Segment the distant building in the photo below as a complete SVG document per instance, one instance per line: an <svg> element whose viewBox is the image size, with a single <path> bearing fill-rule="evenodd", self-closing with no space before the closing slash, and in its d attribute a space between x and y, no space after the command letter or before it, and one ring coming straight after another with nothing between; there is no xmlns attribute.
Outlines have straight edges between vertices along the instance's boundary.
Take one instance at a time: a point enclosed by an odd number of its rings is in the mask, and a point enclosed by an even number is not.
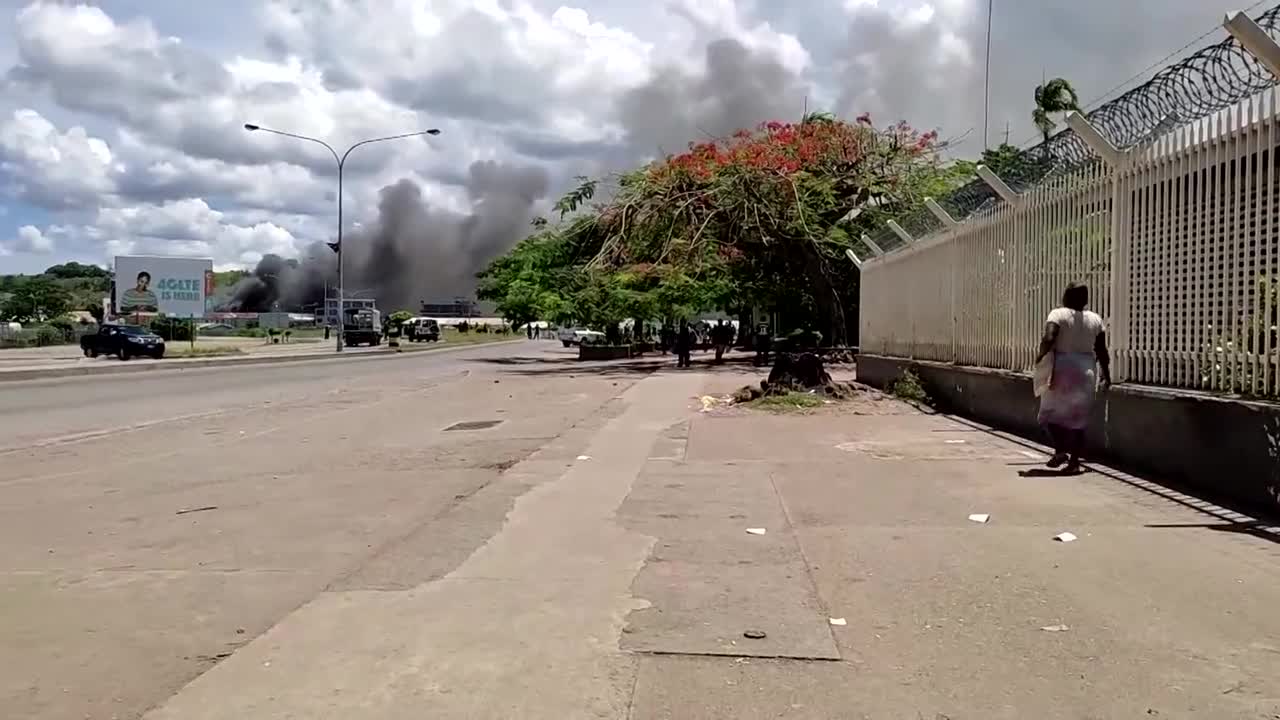
<svg viewBox="0 0 1280 720"><path fill-rule="evenodd" d="M258 323L259 313L215 312L205 314L206 325L218 324L238 329L257 327Z"/></svg>
<svg viewBox="0 0 1280 720"><path fill-rule="evenodd" d="M288 329L298 327L311 327L317 324L317 317L310 314L279 312L259 313L258 323L260 328Z"/></svg>
<svg viewBox="0 0 1280 720"><path fill-rule="evenodd" d="M320 321L326 325L335 326L339 323L338 310L338 301L337 297L325 298L324 310L320 315ZM343 305L347 310L376 309L376 300L371 298L343 298Z"/></svg>
<svg viewBox="0 0 1280 720"><path fill-rule="evenodd" d="M496 314L494 307L491 303L484 303L462 298L458 298L451 301L439 302L432 302L422 301L420 315L429 317L442 318L466 318L491 316Z"/></svg>

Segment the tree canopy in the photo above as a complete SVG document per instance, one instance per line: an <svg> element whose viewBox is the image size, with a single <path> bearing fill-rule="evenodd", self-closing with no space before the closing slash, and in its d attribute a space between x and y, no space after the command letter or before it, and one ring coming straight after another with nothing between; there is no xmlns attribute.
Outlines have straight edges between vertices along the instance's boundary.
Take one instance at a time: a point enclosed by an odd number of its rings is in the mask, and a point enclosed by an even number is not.
<svg viewBox="0 0 1280 720"><path fill-rule="evenodd" d="M920 132L902 123L878 129L866 114L849 123L825 114L811 114L798 123L770 122L719 140L690 144L687 151L601 181L586 178L557 204L558 221L535 220L531 235L480 273L479 297L497 302L499 311L516 325L540 318L607 328L627 318L640 320L675 319L713 308L744 312L755 306L784 311L839 343L856 331L857 270L845 255L846 248L862 251L859 237L895 213L958 185L970 170L941 162L937 132Z"/></svg>
<svg viewBox="0 0 1280 720"><path fill-rule="evenodd" d="M1054 78L1035 88L1034 95L1035 106L1032 115L1033 122L1041 132L1045 141L1049 140L1056 125L1052 115L1080 110L1078 95L1071 83L1063 78Z"/></svg>
<svg viewBox="0 0 1280 720"><path fill-rule="evenodd" d="M58 279L74 279L85 278L105 280L111 278L111 273L101 266L90 264L83 264L73 261L48 267L43 274Z"/></svg>
<svg viewBox="0 0 1280 720"><path fill-rule="evenodd" d="M102 307L101 300L110 290L111 273L100 266L73 261L51 266L40 275L0 275L0 320L27 322L53 320L72 310L85 310L100 316Z"/></svg>
<svg viewBox="0 0 1280 720"><path fill-rule="evenodd" d="M74 298L68 290L48 276L41 275L28 278L10 289L0 306L0 319L25 323L33 321L46 321L63 316L71 309Z"/></svg>

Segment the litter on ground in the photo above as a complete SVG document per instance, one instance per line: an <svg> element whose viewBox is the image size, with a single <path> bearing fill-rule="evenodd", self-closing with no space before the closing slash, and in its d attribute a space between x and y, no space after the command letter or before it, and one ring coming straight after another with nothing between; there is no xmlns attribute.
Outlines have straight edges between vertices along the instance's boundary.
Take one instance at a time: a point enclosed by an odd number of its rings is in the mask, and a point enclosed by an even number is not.
<svg viewBox="0 0 1280 720"><path fill-rule="evenodd" d="M577 455L577 460L581 461L590 460L592 456L586 455L579 455L578 457Z"/></svg>
<svg viewBox="0 0 1280 720"><path fill-rule="evenodd" d="M1046 626L1040 628L1042 631L1055 633L1060 632L1065 632L1069 630L1068 626L1061 624L1056 625Z"/></svg>
<svg viewBox="0 0 1280 720"><path fill-rule="evenodd" d="M978 514L971 514L967 517L970 521L978 523L987 523L990 518L990 514L980 513Z"/></svg>
<svg viewBox="0 0 1280 720"><path fill-rule="evenodd" d="M829 618L830 625L835 626L846 626L847 622L845 618Z"/></svg>
<svg viewBox="0 0 1280 720"><path fill-rule="evenodd" d="M1054 535L1054 540L1065 543L1072 542L1078 539L1077 536L1070 532L1063 532L1055 536Z"/></svg>
<svg viewBox="0 0 1280 720"><path fill-rule="evenodd" d="M765 535L767 531L765 528L747 528L746 531L748 534L757 535Z"/></svg>

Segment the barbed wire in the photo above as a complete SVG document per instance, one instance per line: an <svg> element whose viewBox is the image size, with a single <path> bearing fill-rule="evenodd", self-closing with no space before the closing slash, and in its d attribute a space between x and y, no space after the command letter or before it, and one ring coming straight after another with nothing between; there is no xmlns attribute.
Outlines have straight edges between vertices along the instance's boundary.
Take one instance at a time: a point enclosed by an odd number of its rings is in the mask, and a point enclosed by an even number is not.
<svg viewBox="0 0 1280 720"><path fill-rule="evenodd" d="M1114 145L1123 150L1147 143L1176 128L1212 115L1275 85L1278 80L1231 36L1223 41L1205 47L1158 72L1149 80L1084 114L1087 120ZM1094 157L1091 148L1069 128L1024 151L1028 161L1017 176L1007 171L1001 178L1015 190L1021 192L1052 176L1079 166ZM936 201L959 221L999 201L995 192L983 181L977 178ZM922 206L897 219L899 224L917 239L941 228L941 222ZM1280 36L1280 3L1255 18L1258 25L1273 38ZM886 252L905 244L890 229L877 230L874 240Z"/></svg>

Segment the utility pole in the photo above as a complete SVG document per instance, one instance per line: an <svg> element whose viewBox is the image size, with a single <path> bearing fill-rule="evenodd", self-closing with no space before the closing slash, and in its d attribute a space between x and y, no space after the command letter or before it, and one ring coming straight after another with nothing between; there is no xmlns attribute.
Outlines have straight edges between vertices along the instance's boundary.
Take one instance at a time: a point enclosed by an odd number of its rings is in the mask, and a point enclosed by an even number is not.
<svg viewBox="0 0 1280 720"><path fill-rule="evenodd" d="M983 134L984 146L984 151L989 148L989 138L990 82L991 62L993 10L994 0L988 0L988 9L985 66L984 97L984 130Z"/></svg>

